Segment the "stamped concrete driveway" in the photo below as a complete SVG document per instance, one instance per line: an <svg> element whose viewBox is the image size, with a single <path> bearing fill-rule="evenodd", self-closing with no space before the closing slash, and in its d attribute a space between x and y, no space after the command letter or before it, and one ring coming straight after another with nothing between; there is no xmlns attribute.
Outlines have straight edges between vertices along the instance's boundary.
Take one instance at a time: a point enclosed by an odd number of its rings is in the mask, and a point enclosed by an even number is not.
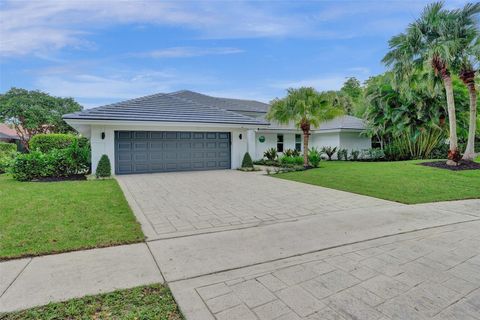
<svg viewBox="0 0 480 320"><path fill-rule="evenodd" d="M480 250L480 200L471 200L409 206L373 198L295 182L277 179L256 173L246 173L234 171L202 172L121 176L117 178L148 238L147 245L186 318L192 320L306 319L480 319Z"/></svg>
<svg viewBox="0 0 480 320"><path fill-rule="evenodd" d="M117 178L129 202L142 225L144 232L149 240L166 238L248 227L295 220L301 217L330 214L334 212L362 208L369 208L391 204L392 202L335 190L268 177L260 173L248 173L232 170L218 171L186 172L137 175L124 175Z"/></svg>

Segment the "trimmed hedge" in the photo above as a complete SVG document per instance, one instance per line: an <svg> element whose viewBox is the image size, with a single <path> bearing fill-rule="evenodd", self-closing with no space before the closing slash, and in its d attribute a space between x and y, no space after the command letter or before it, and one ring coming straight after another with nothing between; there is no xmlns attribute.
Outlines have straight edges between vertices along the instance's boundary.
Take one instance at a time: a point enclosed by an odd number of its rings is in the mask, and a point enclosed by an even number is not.
<svg viewBox="0 0 480 320"><path fill-rule="evenodd" d="M88 145L88 139L84 137L80 137L72 134L37 134L31 138L29 142L30 150L35 150L40 151L45 153L55 149L64 149L69 147L74 141L78 142L80 148L82 148Z"/></svg>
<svg viewBox="0 0 480 320"><path fill-rule="evenodd" d="M16 154L17 150L17 145L13 143L0 142L0 173L3 173L7 171L11 164Z"/></svg>
<svg viewBox="0 0 480 320"><path fill-rule="evenodd" d="M14 178L19 181L29 181L44 178L57 177L66 177L87 174L90 169L90 150L88 146L80 147L76 140L68 148L60 149L54 149L46 153L36 150L26 154L18 154L13 161L9 170Z"/></svg>
<svg viewBox="0 0 480 320"><path fill-rule="evenodd" d="M105 155L102 155L97 166L95 175L96 175L97 178L111 177L111 166L110 161L107 155L103 154Z"/></svg>
<svg viewBox="0 0 480 320"><path fill-rule="evenodd" d="M252 159L249 153L247 152L246 152L243 158L241 167L244 168L252 168L254 167Z"/></svg>

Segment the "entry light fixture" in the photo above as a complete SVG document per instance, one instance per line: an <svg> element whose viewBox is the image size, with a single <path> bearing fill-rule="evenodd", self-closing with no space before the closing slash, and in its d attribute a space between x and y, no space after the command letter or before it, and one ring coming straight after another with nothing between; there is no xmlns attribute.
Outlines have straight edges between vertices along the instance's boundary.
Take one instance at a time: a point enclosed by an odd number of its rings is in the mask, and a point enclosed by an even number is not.
<svg viewBox="0 0 480 320"><path fill-rule="evenodd" d="M101 139L104 140L105 138L105 132L102 132L101 135Z"/></svg>
<svg viewBox="0 0 480 320"><path fill-rule="evenodd" d="M240 132L239 136L239 140L242 140L242 134Z"/></svg>

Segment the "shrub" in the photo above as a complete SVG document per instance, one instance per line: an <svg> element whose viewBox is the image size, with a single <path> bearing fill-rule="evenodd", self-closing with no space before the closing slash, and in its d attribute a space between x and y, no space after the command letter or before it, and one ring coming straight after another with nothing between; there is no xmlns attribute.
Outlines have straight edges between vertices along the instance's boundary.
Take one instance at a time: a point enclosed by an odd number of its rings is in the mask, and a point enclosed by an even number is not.
<svg viewBox="0 0 480 320"><path fill-rule="evenodd" d="M298 150L294 149L285 149L283 153L285 156L294 157L300 156L300 152Z"/></svg>
<svg viewBox="0 0 480 320"><path fill-rule="evenodd" d="M18 154L13 161L10 171L12 174L13 178L19 181L28 181L44 177L52 176L55 171L52 165L52 161L50 155L43 153L39 151L33 151L27 154Z"/></svg>
<svg viewBox="0 0 480 320"><path fill-rule="evenodd" d="M358 150L352 150L351 153L351 159L355 161L357 161L359 159L360 151Z"/></svg>
<svg viewBox="0 0 480 320"><path fill-rule="evenodd" d="M17 145L13 143L10 143L0 142L0 174L6 172L10 166L16 154L17 150Z"/></svg>
<svg viewBox="0 0 480 320"><path fill-rule="evenodd" d="M321 151L327 155L328 159L328 160L332 160L333 155L334 155L337 150L337 147L324 146Z"/></svg>
<svg viewBox="0 0 480 320"><path fill-rule="evenodd" d="M244 168L253 168L253 162L251 157L248 152L246 152L243 158L241 167Z"/></svg>
<svg viewBox="0 0 480 320"><path fill-rule="evenodd" d="M337 153L338 160L346 160L344 161L348 160L348 150L343 148L341 149L339 149Z"/></svg>
<svg viewBox="0 0 480 320"><path fill-rule="evenodd" d="M288 165L286 166L298 165L302 165L304 161L302 156L287 156L285 155L280 158L280 164L283 166Z"/></svg>
<svg viewBox="0 0 480 320"><path fill-rule="evenodd" d="M30 139L29 144L30 150L37 150L45 153L50 151L54 149L63 149L69 147L72 143L80 138L74 135L70 134L37 134Z"/></svg>
<svg viewBox="0 0 480 320"><path fill-rule="evenodd" d="M313 147L314 148L310 148L308 152L308 157L310 165L314 167L318 167L320 163L321 159L321 150L320 152L317 148Z"/></svg>
<svg viewBox="0 0 480 320"><path fill-rule="evenodd" d="M96 175L97 178L110 177L111 175L111 166L110 161L107 155L103 154L105 155L102 155L97 166L95 175Z"/></svg>
<svg viewBox="0 0 480 320"><path fill-rule="evenodd" d="M369 148L371 149L366 149L362 150L360 155L360 159L368 161L376 161L383 160L385 157L384 151L382 149L378 148Z"/></svg>
<svg viewBox="0 0 480 320"><path fill-rule="evenodd" d="M275 166L279 166L279 162L277 160L273 160L261 159L262 160L257 160L253 162L256 165Z"/></svg>
<svg viewBox="0 0 480 320"><path fill-rule="evenodd" d="M27 154L18 154L12 162L10 169L14 179L21 181L29 181L42 178L51 177L66 177L74 175L87 174L90 169L90 150L88 146L80 147L76 140L68 148L60 149L52 149L51 151L44 153L38 150L34 150Z"/></svg>
<svg viewBox="0 0 480 320"><path fill-rule="evenodd" d="M276 159L278 155L276 148L269 148L264 153L264 157L268 160L272 160L270 161L276 160Z"/></svg>

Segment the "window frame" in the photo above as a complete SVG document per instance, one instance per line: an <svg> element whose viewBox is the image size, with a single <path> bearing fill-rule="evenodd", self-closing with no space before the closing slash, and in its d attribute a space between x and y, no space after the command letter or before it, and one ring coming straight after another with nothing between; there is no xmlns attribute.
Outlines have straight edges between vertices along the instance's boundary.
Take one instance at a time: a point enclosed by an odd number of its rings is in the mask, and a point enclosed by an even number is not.
<svg viewBox="0 0 480 320"><path fill-rule="evenodd" d="M277 134L277 152L279 152L283 153L284 149L284 134Z"/></svg>
<svg viewBox="0 0 480 320"><path fill-rule="evenodd" d="M300 153L302 150L302 135L300 134L295 134L295 150L299 151ZM298 140L300 141L297 141L297 136L299 138ZM297 147L298 145L298 149Z"/></svg>

